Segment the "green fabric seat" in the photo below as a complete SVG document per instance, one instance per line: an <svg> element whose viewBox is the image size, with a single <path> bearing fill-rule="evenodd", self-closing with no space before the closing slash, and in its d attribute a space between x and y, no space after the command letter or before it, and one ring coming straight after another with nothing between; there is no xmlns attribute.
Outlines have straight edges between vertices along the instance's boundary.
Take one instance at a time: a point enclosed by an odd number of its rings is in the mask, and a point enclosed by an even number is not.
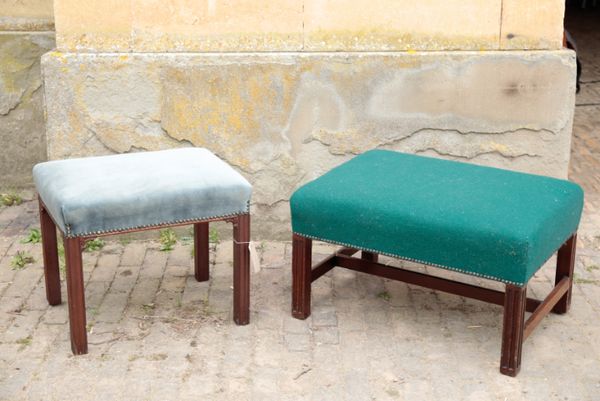
<svg viewBox="0 0 600 401"><path fill-rule="evenodd" d="M583 206L583 191L579 186L568 181L457 162L381 150L373 150L356 157L297 190L291 198L292 226L294 233L311 238L398 257L517 285L524 285L552 254L577 230Z"/></svg>

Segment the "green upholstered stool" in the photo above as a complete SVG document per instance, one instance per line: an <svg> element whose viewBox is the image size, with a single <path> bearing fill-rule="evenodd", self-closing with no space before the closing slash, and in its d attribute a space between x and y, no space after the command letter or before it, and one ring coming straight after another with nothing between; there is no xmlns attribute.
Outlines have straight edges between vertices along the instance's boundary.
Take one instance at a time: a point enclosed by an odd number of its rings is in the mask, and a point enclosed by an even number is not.
<svg viewBox="0 0 600 401"><path fill-rule="evenodd" d="M502 373L516 375L519 369L522 342L548 312L566 313L570 301L577 229L583 207L583 192L579 186L568 181L451 161L380 150L364 153L298 189L291 198L292 227L294 232L293 253L293 316L305 319L310 313L310 283L335 266L339 266L499 304L505 306L501 368ZM506 292L501 292L383 265L376 262L378 253L506 283ZM543 302L526 298L526 285L535 272L558 250L556 287ZM313 268L311 264L311 243L312 239L343 245L342 249ZM535 312L525 323L524 316L526 310ZM361 249L362 258L351 257Z"/></svg>

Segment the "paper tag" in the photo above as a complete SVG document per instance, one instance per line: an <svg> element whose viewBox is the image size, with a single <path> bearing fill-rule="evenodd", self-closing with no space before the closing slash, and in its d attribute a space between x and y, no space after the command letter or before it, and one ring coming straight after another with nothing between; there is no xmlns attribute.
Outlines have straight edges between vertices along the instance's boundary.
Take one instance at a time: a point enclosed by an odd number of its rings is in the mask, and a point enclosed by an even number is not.
<svg viewBox="0 0 600 401"><path fill-rule="evenodd" d="M251 241L248 245L250 254L250 262L252 269L253 272L256 273L260 272L261 268L260 263L260 259L257 252L255 243Z"/></svg>

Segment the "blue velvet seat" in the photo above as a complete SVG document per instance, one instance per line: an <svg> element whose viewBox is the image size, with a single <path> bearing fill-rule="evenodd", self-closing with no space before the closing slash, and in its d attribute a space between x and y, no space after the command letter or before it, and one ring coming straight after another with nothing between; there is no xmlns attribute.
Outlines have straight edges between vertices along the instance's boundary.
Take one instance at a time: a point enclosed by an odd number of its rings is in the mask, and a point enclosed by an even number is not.
<svg viewBox="0 0 600 401"><path fill-rule="evenodd" d="M86 236L205 219L224 217L247 213L252 189L247 180L208 150L200 148L185 148L170 150L44 162L35 166L33 172L36 188L46 208L62 232L68 237Z"/></svg>

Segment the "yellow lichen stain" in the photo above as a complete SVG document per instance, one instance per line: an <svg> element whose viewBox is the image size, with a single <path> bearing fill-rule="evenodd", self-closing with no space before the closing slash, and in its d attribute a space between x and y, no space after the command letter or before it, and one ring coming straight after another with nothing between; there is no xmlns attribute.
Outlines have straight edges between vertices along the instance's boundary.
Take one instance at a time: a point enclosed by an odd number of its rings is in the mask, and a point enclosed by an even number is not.
<svg viewBox="0 0 600 401"><path fill-rule="evenodd" d="M68 62L67 57L64 53L57 51L52 51L46 54L48 55L48 56L56 59L65 64Z"/></svg>
<svg viewBox="0 0 600 401"><path fill-rule="evenodd" d="M350 92L363 93L372 89L372 82L382 76L381 71L388 68L392 70L409 69L418 69L423 65L424 59L421 57L408 56L404 53L388 53L382 56L374 57L360 53L356 53L349 57L343 59L344 62L334 63L329 62L323 63L321 58L312 58L305 62L302 68L303 72L307 72L317 74L321 69L325 68L329 71L334 72L327 78L332 82L339 93L346 94ZM351 63L352 67L348 68L348 63Z"/></svg>
<svg viewBox="0 0 600 401"><path fill-rule="evenodd" d="M131 40L129 32L87 32L82 34L75 32L67 32L59 30L56 36L57 47L68 52L122 52L131 50Z"/></svg>
<svg viewBox="0 0 600 401"><path fill-rule="evenodd" d="M491 149L500 153L505 154L509 153L510 149L504 144L493 142L492 142L489 144Z"/></svg>
<svg viewBox="0 0 600 401"><path fill-rule="evenodd" d="M151 150L158 150L170 148L174 145L166 138L162 136L153 136L138 132L128 123L104 123L95 126L96 137L106 146L112 150L118 152L126 152L130 151L132 147L136 147Z"/></svg>
<svg viewBox="0 0 600 401"><path fill-rule="evenodd" d="M252 170L261 161L247 156L254 146L264 146L265 142L275 144L284 142L279 126L281 122L277 116L287 115L291 112L295 85L297 85L297 65L281 68L280 64L227 63L219 67L207 69L183 69L179 67L166 70L165 76L169 84L163 100L162 125L169 135L179 140L187 140L197 146L207 146L218 154L241 168Z"/></svg>
<svg viewBox="0 0 600 401"><path fill-rule="evenodd" d="M562 41L558 39L553 41L548 39L537 37L531 37L519 35L509 39L504 36L501 42L501 49L505 50L515 50L526 49L530 50L535 49L535 50L558 49L562 48Z"/></svg>
<svg viewBox="0 0 600 401"><path fill-rule="evenodd" d="M129 56L127 55L120 55L119 58L120 61L127 61L129 58Z"/></svg>
<svg viewBox="0 0 600 401"><path fill-rule="evenodd" d="M77 153L76 148L78 146L82 146L86 141L86 139L82 138L82 135L88 135L88 130L85 129L84 124L81 117L81 113L72 108L66 115L67 123L64 125L69 128L66 132L62 130L48 131L48 156L50 160L61 159L71 157ZM78 111L80 105L78 104L76 108Z"/></svg>
<svg viewBox="0 0 600 401"><path fill-rule="evenodd" d="M334 155L357 154L362 153L366 149L370 149L376 147L377 145L376 139L371 136L362 134L354 129L349 129L338 131L333 131L322 129L320 129L313 132L310 138L312 140L316 140L329 147L329 152Z"/></svg>
<svg viewBox="0 0 600 401"><path fill-rule="evenodd" d="M279 86L277 90L281 104L281 108L284 112L285 116L289 116L296 100L297 88L299 83L298 76L299 78L297 66L291 66L288 68L281 69L277 82Z"/></svg>
<svg viewBox="0 0 600 401"><path fill-rule="evenodd" d="M235 32L216 34L205 32L199 32L194 34L186 33L175 33L171 32L159 33L140 30L135 32L132 44L132 49L145 52L183 51L187 52L226 51L302 51L303 38L301 33L273 33Z"/></svg>
<svg viewBox="0 0 600 401"><path fill-rule="evenodd" d="M467 36L447 34L409 34L405 32L374 28L359 30L318 30L307 34L305 42L305 50L312 50L339 51L348 50L371 51L414 51L437 50L456 50L499 49L498 36L492 35Z"/></svg>

